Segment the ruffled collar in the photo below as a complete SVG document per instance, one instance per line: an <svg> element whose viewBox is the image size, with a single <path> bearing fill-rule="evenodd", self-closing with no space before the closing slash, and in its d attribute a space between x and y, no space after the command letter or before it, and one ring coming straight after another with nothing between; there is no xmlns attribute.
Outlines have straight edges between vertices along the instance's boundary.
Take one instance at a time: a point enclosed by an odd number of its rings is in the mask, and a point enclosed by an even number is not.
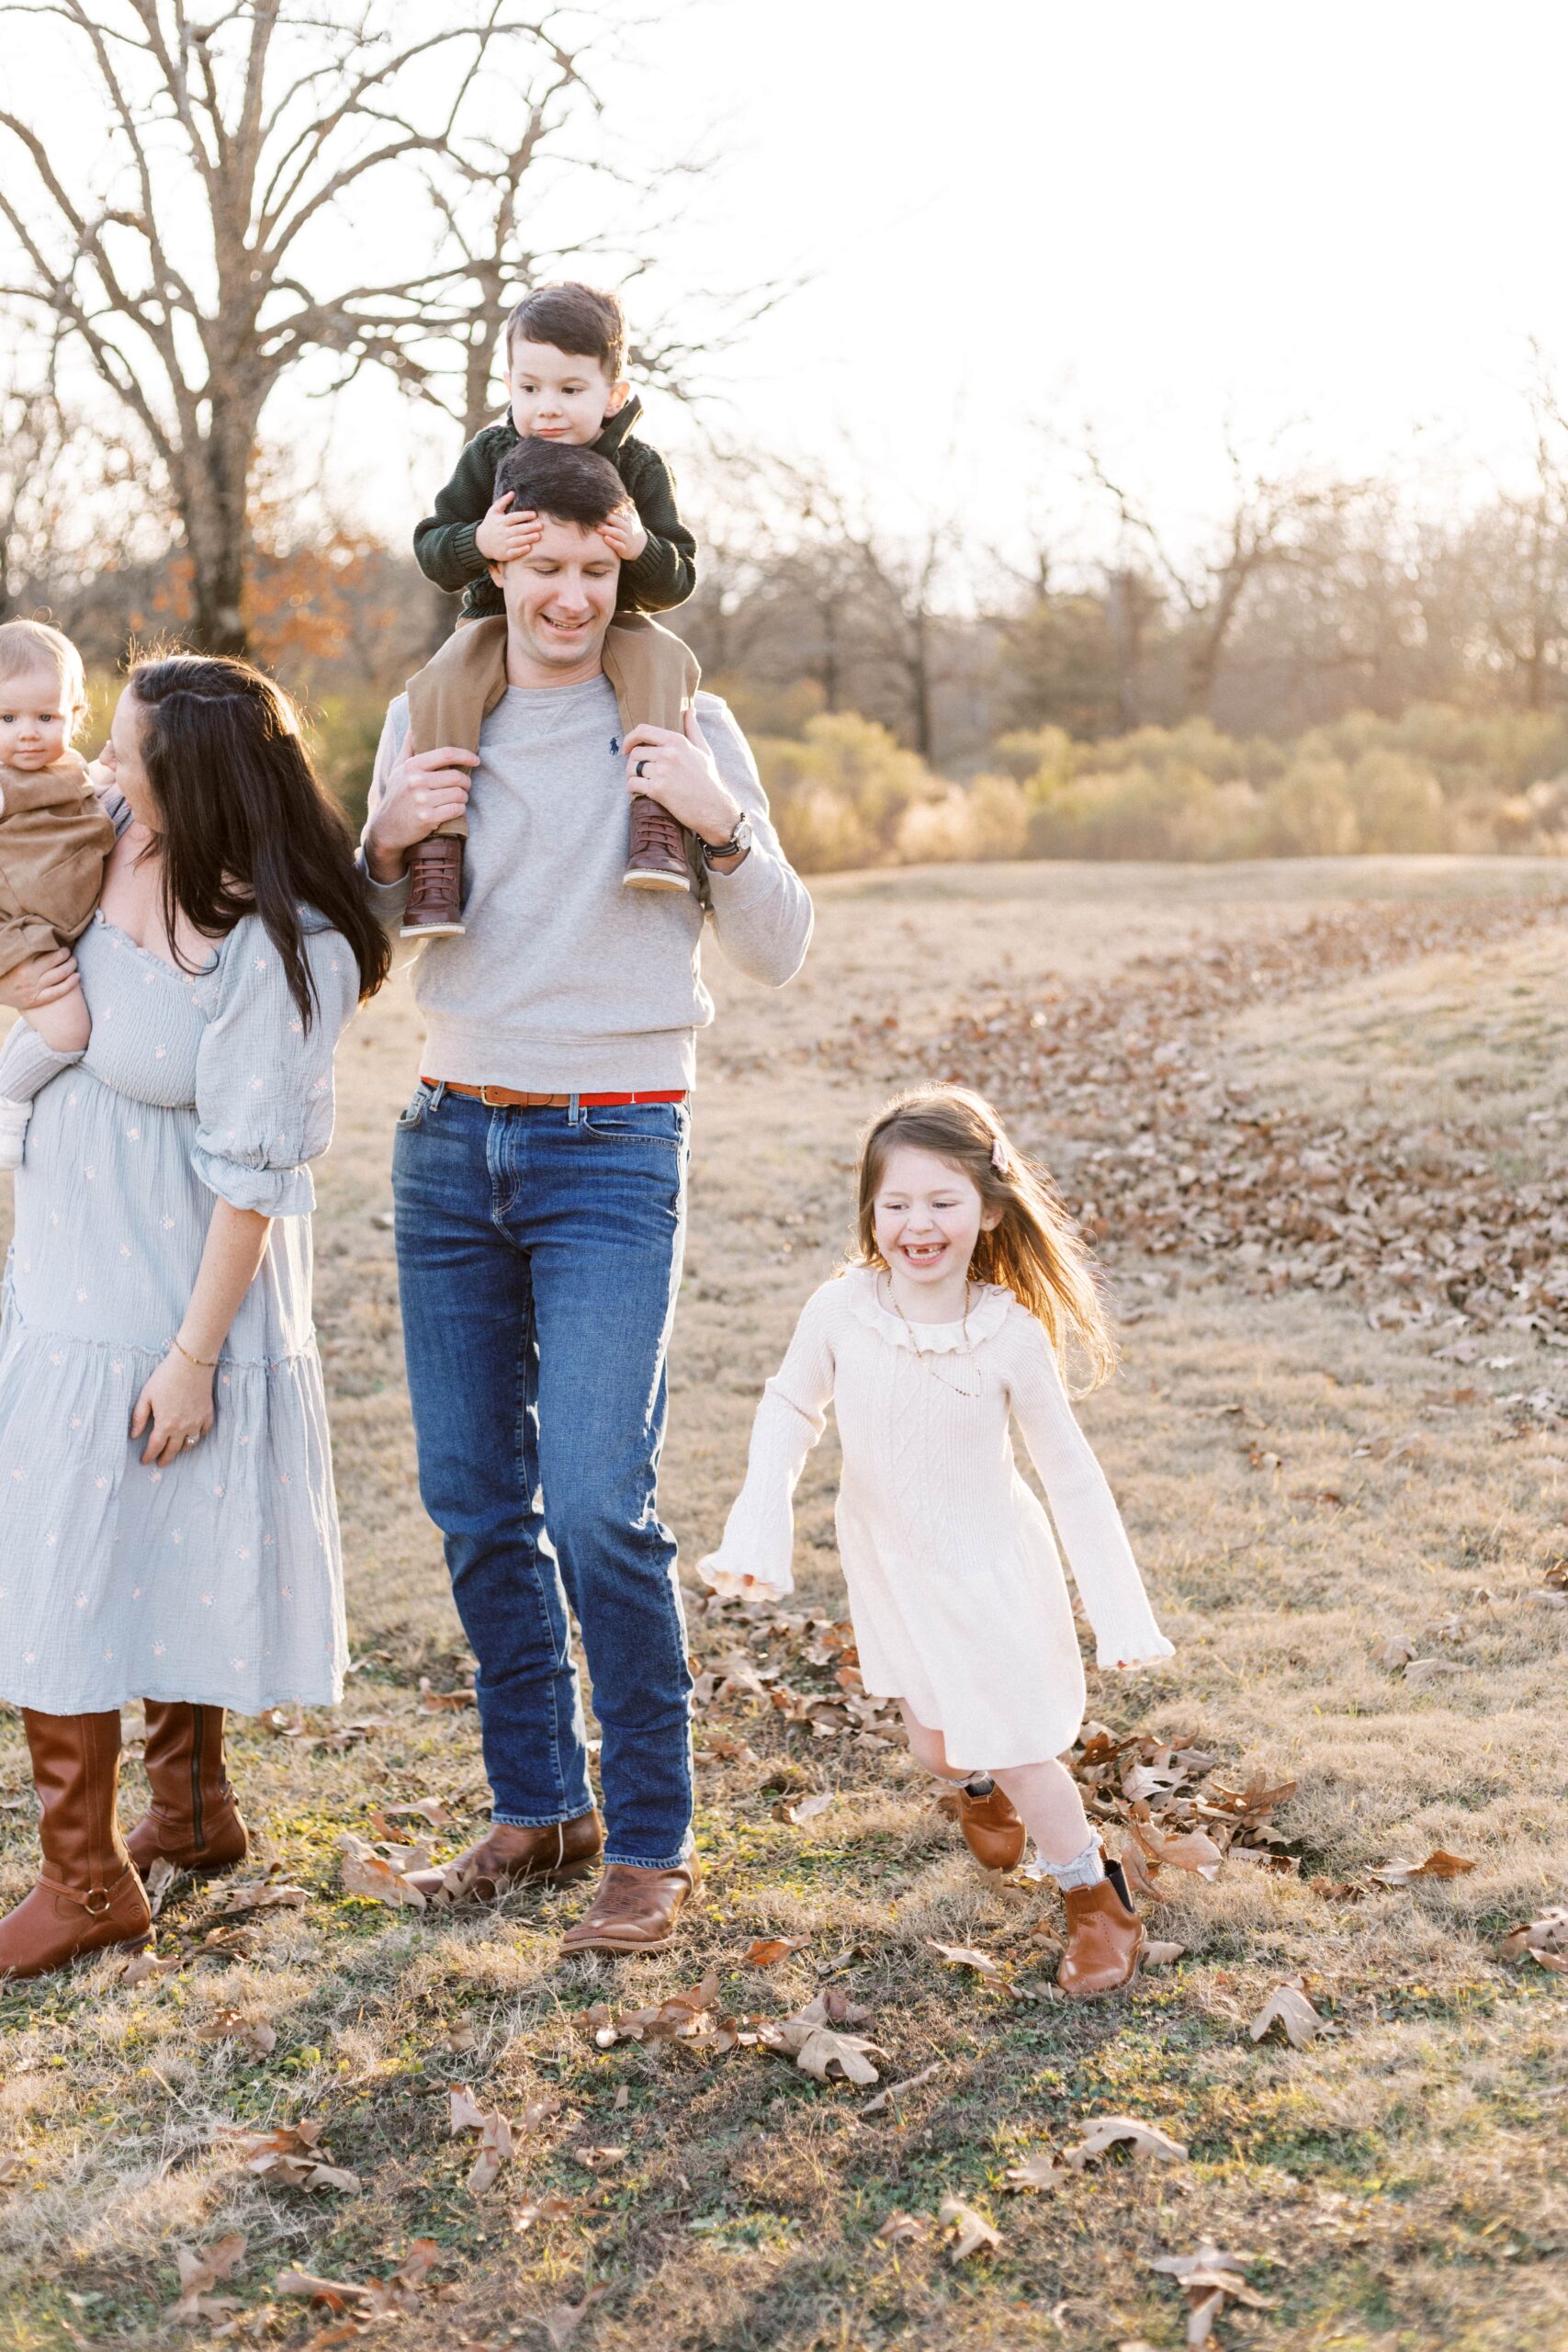
<svg viewBox="0 0 1568 2352"><path fill-rule="evenodd" d="M917 1334L920 1354L956 1352L966 1345L964 1322L919 1323L910 1327L886 1300L886 1278L877 1268L856 1265L845 1276L851 1306L858 1320L893 1344L914 1352ZM976 1284L967 1317L967 1345L974 1346L994 1336L1002 1329L1014 1295L1003 1285Z"/></svg>

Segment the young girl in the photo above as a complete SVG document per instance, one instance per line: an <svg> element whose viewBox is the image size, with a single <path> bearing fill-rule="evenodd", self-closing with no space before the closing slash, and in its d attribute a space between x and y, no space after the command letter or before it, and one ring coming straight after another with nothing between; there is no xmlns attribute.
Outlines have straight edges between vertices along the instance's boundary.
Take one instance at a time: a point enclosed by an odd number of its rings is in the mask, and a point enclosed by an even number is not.
<svg viewBox="0 0 1568 2352"><path fill-rule="evenodd" d="M895 1099L872 1125L860 1155L858 1261L808 1300L781 1370L767 1385L754 1424L747 1476L718 1549L698 1570L720 1592L783 1594L792 1589L793 1487L833 1401L844 1458L835 1521L866 1690L898 1701L912 1751L926 1768L958 1783L964 1837L983 1863L1011 1868L1029 1833L1065 1896L1069 1934L1056 1981L1078 1998L1111 1991L1134 1976L1145 1937L1118 1864L1106 1861L1061 1756L1080 1728L1086 1692L1074 1619L1049 1520L1016 1471L1008 1425L1017 1416L1096 1633L1100 1667L1127 1667L1168 1656L1109 1487L1069 1406L1062 1371L1075 1344L1100 1380L1111 1369L1112 1351L1086 1255L1043 1176L1011 1148L994 1112L967 1090L942 1086Z"/></svg>
<svg viewBox="0 0 1568 2352"><path fill-rule="evenodd" d="M53 954L64 971L16 1025L0 1054L0 1168L19 1168L33 1099L51 1080L80 1058L90 1039L90 1021L82 989L62 956L91 920L114 839L113 829L72 740L86 712L85 672L79 653L61 632L44 624L17 619L0 626L0 978L36 956Z"/></svg>

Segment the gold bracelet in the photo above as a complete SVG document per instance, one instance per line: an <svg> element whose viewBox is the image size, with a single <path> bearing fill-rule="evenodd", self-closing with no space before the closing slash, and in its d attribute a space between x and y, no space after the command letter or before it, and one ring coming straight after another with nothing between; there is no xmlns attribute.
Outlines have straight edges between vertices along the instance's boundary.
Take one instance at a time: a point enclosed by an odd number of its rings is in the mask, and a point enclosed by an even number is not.
<svg viewBox="0 0 1568 2352"><path fill-rule="evenodd" d="M197 1358L186 1348L175 1336L172 1340L172 1345L188 1363L197 1368L207 1369L215 1369L219 1359L206 1360Z"/></svg>

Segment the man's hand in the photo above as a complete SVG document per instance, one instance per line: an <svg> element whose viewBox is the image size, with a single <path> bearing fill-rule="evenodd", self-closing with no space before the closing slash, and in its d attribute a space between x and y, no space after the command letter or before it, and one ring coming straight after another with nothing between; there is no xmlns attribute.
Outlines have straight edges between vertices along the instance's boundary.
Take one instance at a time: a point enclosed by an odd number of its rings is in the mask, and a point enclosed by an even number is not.
<svg viewBox="0 0 1568 2352"><path fill-rule="evenodd" d="M634 505L629 502L616 509L599 527L599 535L624 563L636 561L645 551L649 543L649 535Z"/></svg>
<svg viewBox="0 0 1568 2352"><path fill-rule="evenodd" d="M449 746L421 753L405 751L388 774L385 788L367 825L364 839L365 864L373 880L383 885L397 882L404 873L412 846L465 810L471 786L470 770L479 763L479 753Z"/></svg>
<svg viewBox="0 0 1568 2352"><path fill-rule="evenodd" d="M58 947L28 957L0 976L0 1003L25 1014L40 1010L71 994L80 982L75 957L68 949Z"/></svg>
<svg viewBox="0 0 1568 2352"><path fill-rule="evenodd" d="M694 832L713 847L730 840L743 809L724 784L694 711L687 711L683 734L648 725L638 727L625 739L629 794L646 794L665 808L686 831Z"/></svg>
<svg viewBox="0 0 1568 2352"><path fill-rule="evenodd" d="M535 510L510 511L514 493L509 492L494 503L476 527L475 543L479 553L491 562L503 564L530 553L543 535L543 520Z"/></svg>

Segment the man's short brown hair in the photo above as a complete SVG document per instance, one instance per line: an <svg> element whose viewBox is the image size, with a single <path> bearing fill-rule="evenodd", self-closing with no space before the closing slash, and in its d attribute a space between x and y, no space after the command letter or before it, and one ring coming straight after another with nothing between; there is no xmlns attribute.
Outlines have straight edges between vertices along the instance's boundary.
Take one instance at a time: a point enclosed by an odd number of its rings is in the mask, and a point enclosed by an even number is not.
<svg viewBox="0 0 1568 2352"><path fill-rule="evenodd" d="M497 499L512 492L513 513L531 510L590 531L597 529L627 499L625 485L609 458L587 447L528 436L508 450L495 469L494 494Z"/></svg>
<svg viewBox="0 0 1568 2352"><path fill-rule="evenodd" d="M625 370L626 338L625 313L616 296L576 281L567 281L534 289L516 305L505 322L505 346L509 368L515 339L548 345L563 352L592 358L600 364L611 383L620 380Z"/></svg>

